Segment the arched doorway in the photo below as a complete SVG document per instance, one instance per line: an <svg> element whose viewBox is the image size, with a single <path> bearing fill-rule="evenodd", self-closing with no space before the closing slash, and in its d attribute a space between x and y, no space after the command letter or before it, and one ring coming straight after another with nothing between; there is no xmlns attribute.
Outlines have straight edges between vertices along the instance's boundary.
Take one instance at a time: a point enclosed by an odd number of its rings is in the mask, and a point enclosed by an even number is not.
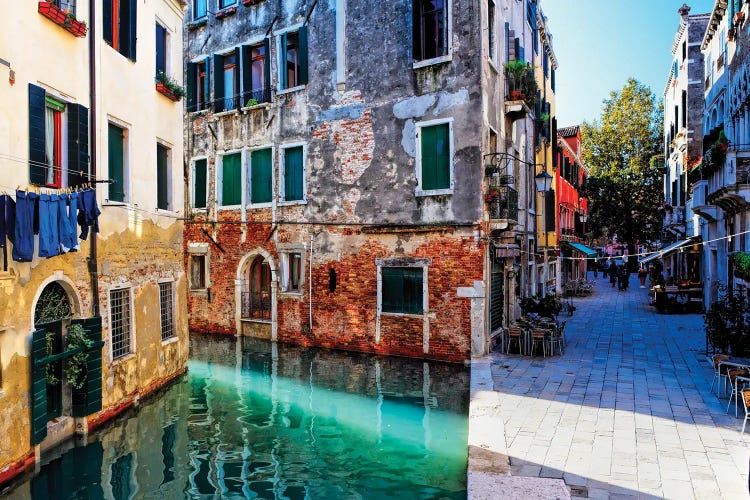
<svg viewBox="0 0 750 500"><path fill-rule="evenodd" d="M68 294L63 286L58 281L53 281L45 286L37 300L34 312L34 325L35 329L43 328L46 332L46 356L58 354L65 350L63 332L73 314L73 308ZM46 383L47 415L49 419L57 418L63 415L69 405L68 398L64 398L63 383L63 361L59 360L46 365Z"/></svg>
<svg viewBox="0 0 750 500"><path fill-rule="evenodd" d="M243 292L242 311L242 319L271 321L271 270L269 262L262 255L258 255L253 260L248 268L248 274L246 277L247 289Z"/></svg>

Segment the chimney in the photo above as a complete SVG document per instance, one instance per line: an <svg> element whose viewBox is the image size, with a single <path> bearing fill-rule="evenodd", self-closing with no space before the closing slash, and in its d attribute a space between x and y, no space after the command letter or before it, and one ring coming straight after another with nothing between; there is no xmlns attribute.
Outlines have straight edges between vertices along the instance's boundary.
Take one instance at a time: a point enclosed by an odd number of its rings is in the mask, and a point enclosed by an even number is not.
<svg viewBox="0 0 750 500"><path fill-rule="evenodd" d="M683 4L678 10L678 12L681 16L683 22L687 22L687 18L691 9L691 7L686 4Z"/></svg>

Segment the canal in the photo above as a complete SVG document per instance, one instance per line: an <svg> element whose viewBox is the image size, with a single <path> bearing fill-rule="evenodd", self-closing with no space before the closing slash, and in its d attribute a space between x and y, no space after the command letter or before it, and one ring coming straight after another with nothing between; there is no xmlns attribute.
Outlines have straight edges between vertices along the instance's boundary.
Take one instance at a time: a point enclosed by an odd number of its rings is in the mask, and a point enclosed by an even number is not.
<svg viewBox="0 0 750 500"><path fill-rule="evenodd" d="M295 347L246 338L199 336L192 337L188 375L90 437L87 443L69 443L47 455L39 473L9 493L11 498L185 498L212 497L286 499L466 498L469 370L462 366L408 359Z"/></svg>

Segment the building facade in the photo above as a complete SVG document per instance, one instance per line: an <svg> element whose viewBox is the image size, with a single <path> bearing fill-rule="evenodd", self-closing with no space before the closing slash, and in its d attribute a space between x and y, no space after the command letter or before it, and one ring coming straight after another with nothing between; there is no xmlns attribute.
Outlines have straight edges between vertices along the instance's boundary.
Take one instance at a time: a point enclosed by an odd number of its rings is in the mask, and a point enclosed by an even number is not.
<svg viewBox="0 0 750 500"><path fill-rule="evenodd" d="M33 465L48 448L74 434L84 434L184 371L188 352L186 302L187 282L183 268L182 106L175 96L154 82L159 70L181 81L183 2L169 0L144 3L125 0L118 2L26 2L15 7L0 22L0 72L9 76L0 93L0 166L4 208L0 291L0 484ZM83 369L86 379L71 377L71 366ZM32 221L35 213L39 223L36 237Z"/></svg>
<svg viewBox="0 0 750 500"><path fill-rule="evenodd" d="M195 0L188 11L185 35L188 104L185 131L190 213L185 235L186 265L190 278L189 297L190 329L261 337L292 343L457 361L487 349L489 334L515 316L515 298L534 283L534 265L526 258L535 246L533 180L522 164L533 164L534 131L533 112L524 99L506 100L509 88L504 67L508 61L533 56L536 2L489 1L476 13L465 0L441 2L397 1L384 13L376 3L335 1L326 4L253 2L238 3ZM378 65L361 64L376 50L383 53ZM376 31L369 29L371 19L383 19Z"/></svg>

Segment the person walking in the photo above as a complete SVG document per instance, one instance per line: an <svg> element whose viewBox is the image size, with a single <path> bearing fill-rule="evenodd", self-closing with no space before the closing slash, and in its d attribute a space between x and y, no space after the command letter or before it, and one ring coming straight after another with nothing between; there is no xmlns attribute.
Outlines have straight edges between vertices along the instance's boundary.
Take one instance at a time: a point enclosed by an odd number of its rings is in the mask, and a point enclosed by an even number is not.
<svg viewBox="0 0 750 500"><path fill-rule="evenodd" d="M609 270L609 274L611 286L614 287L617 281L617 266L613 260L611 262L610 260Z"/></svg>
<svg viewBox="0 0 750 500"><path fill-rule="evenodd" d="M640 283L640 288L645 288L645 283L648 273L644 267L641 267L638 272L638 276Z"/></svg>
<svg viewBox="0 0 750 500"><path fill-rule="evenodd" d="M598 278L598 262L595 260L591 261L588 261L592 263L593 270L595 279Z"/></svg>

